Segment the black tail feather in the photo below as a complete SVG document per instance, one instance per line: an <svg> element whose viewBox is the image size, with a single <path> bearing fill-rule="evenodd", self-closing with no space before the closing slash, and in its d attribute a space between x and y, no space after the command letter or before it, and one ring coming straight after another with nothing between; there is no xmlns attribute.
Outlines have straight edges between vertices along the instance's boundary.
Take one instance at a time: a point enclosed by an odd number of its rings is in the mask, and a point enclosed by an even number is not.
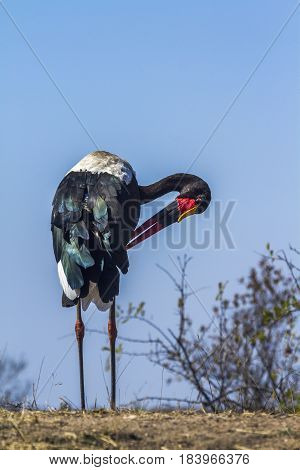
<svg viewBox="0 0 300 470"><path fill-rule="evenodd" d="M66 296L64 292L62 294L62 307L72 307L78 304L78 298L71 300Z"/></svg>

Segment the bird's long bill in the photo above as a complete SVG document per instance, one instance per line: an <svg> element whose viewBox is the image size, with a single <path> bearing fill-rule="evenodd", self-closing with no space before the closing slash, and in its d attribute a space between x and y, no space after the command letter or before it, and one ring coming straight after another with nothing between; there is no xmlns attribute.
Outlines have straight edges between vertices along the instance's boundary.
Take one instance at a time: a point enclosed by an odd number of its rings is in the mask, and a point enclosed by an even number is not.
<svg viewBox="0 0 300 470"><path fill-rule="evenodd" d="M131 239L126 247L127 250L135 246L146 239L175 222L178 222L179 215L178 205L176 200L167 206L142 224L133 231Z"/></svg>

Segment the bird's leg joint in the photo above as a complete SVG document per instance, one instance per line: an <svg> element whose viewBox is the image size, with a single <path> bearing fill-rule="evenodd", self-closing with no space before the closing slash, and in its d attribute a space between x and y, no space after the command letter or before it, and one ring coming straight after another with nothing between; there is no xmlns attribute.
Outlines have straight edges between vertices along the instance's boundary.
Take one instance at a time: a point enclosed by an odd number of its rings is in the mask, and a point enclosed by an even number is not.
<svg viewBox="0 0 300 470"><path fill-rule="evenodd" d="M81 319L77 319L75 325L75 330L77 341L80 342L83 340L85 332L85 329L83 321Z"/></svg>
<svg viewBox="0 0 300 470"><path fill-rule="evenodd" d="M108 324L108 334L110 342L114 342L116 340L117 336L117 331L115 319L113 318L114 319L109 319Z"/></svg>

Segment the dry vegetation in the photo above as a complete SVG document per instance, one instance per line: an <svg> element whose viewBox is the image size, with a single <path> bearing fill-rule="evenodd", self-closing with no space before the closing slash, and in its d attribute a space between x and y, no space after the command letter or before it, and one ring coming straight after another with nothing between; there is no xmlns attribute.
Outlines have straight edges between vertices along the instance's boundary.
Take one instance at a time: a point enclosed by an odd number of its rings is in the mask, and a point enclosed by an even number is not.
<svg viewBox="0 0 300 470"><path fill-rule="evenodd" d="M267 246L267 252L245 278L241 279L238 293L225 297L225 284L220 283L216 299L217 304L210 314L211 322L207 325L199 325L198 317L192 318L189 314L187 300L194 292L187 283L186 270L189 260L185 256L179 264L179 281L165 270L178 290L177 319L173 326L165 331L150 318L146 316L143 302L136 308L130 305L127 312L119 311L118 319L120 323L137 321L148 327L148 337L137 338L119 337L119 355L143 356L153 364L162 368L168 374L167 383L180 379L187 385L197 398L193 401L163 397L140 397L125 406L135 408L114 412L105 409L83 413L67 409L56 411L40 411L36 400L40 379L33 388L33 401L25 400L26 388L20 387L18 379L25 365L4 357L0 358L0 449L230 449L234 450L253 449L300 449L300 343L299 330L300 292L300 269L289 260L283 251L275 253ZM156 411L136 409L138 405L146 403L161 403L162 408ZM180 402L195 409L171 411L163 406ZM31 409L21 411L22 403ZM300 251L292 249L293 254L300 256ZM102 330L96 333L107 335ZM12 403L19 403L14 409Z"/></svg>
<svg viewBox="0 0 300 470"><path fill-rule="evenodd" d="M164 268L160 267L170 278L178 294L176 317L168 328L162 329L160 322L148 316L142 302L136 309L131 303L127 313L119 310L119 323L138 322L148 330L148 336L120 337L119 342L120 353L143 356L157 367L161 367L167 376L167 383L182 381L186 383L197 398L187 405L201 404L207 412L238 411L278 411L291 412L300 411L300 337L299 333L300 289L300 269L290 261L284 251L274 253L268 245L267 254L261 257L257 266L251 269L246 277L240 279L238 293L227 292L225 283L219 283L215 307L210 311L205 308L207 322L202 324L198 322L203 319L203 304L199 300L199 311L190 316L188 299L195 294L188 281L187 270L191 258L185 257L178 259L178 279ZM291 250L296 259L300 252ZM143 401L145 397L140 397L137 402Z"/></svg>
<svg viewBox="0 0 300 470"><path fill-rule="evenodd" d="M34 411L12 412L0 410L0 449L7 449L234 449L238 450L249 449L300 449L300 414L290 414L244 413L240 414L227 412L217 414L192 411L132 411L112 412L105 410L93 411L84 413L72 411Z"/></svg>

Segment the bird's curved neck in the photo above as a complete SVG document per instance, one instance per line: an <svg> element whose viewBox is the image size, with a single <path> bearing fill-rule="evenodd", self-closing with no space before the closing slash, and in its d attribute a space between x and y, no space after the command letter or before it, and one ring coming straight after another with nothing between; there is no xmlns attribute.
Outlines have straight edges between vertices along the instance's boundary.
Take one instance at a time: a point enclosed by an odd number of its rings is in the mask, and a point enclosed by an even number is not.
<svg viewBox="0 0 300 470"><path fill-rule="evenodd" d="M147 186L139 186L140 196L140 200L141 204L145 204L170 192L175 191L181 192L182 190L195 176L183 173L179 173L177 174L171 175L156 182Z"/></svg>

